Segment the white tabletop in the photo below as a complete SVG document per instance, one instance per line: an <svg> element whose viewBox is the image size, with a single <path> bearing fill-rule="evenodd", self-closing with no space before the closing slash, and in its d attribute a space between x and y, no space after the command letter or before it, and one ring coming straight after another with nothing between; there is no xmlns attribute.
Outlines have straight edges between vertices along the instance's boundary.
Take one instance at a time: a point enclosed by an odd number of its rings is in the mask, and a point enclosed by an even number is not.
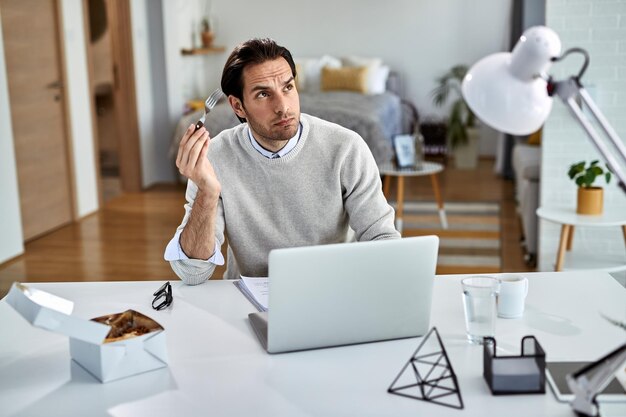
<svg viewBox="0 0 626 417"><path fill-rule="evenodd" d="M427 161L423 161L419 169L411 168L413 167L403 168L398 168L395 164L389 163L383 164L379 166L379 170L380 174L384 175L401 176L421 176L430 175L438 173L442 171L444 167L442 164L434 162Z"/></svg>
<svg viewBox="0 0 626 417"><path fill-rule="evenodd" d="M68 338L30 326L4 301L0 301L0 416L222 416L458 416L573 416L570 407L555 400L548 387L545 395L491 396L482 376L482 347L470 345L465 340L460 281L463 275L436 277L431 324L437 325L458 379L466 410L462 411L388 394L387 389L422 339L416 338L269 356L262 350L247 320L247 314L255 310L229 281L213 281L194 287L174 283L174 303L171 309L157 312L150 308L152 292L160 286L159 282L127 282L40 284L34 286L76 302L74 315L88 318L132 308L152 317L166 328L170 367L105 384L100 383L69 359ZM518 354L521 336L535 335L547 353L548 360L592 360L600 357L624 342L624 332L599 316L599 311L620 321L626 321L626 290L606 273L527 273L530 283L525 316L520 319L498 319L496 333L500 354Z"/></svg>
<svg viewBox="0 0 626 417"><path fill-rule="evenodd" d="M606 227L615 226L621 226L626 225L626 211L622 211L607 209L600 215L581 215L576 213L576 208L572 206L565 207L541 207L537 209L537 215L541 218L557 223L578 226Z"/></svg>

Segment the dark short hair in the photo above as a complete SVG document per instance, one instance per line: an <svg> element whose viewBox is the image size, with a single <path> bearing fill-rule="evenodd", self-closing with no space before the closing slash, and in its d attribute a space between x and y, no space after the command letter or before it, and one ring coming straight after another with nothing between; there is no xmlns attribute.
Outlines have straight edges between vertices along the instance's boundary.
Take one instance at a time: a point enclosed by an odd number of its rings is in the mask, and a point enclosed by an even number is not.
<svg viewBox="0 0 626 417"><path fill-rule="evenodd" d="M235 47L235 48L226 61L223 71L221 81L221 89L227 96L232 95L243 102L243 71L247 66L254 65L277 59L281 57L285 59L289 65L291 69L293 77L296 77L296 67L291 54L286 48L277 44L274 40L267 38L261 39L255 38L244 42ZM238 117L243 122L246 120Z"/></svg>

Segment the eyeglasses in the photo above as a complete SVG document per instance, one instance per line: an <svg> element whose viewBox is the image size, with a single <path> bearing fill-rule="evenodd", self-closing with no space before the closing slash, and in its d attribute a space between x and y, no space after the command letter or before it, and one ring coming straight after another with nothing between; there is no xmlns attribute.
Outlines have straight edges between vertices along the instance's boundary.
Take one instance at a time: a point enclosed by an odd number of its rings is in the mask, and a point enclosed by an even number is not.
<svg viewBox="0 0 626 417"><path fill-rule="evenodd" d="M166 308L171 305L173 300L172 291L171 285L169 281L162 286L153 294L155 297L152 303L152 307L156 310L161 310Z"/></svg>

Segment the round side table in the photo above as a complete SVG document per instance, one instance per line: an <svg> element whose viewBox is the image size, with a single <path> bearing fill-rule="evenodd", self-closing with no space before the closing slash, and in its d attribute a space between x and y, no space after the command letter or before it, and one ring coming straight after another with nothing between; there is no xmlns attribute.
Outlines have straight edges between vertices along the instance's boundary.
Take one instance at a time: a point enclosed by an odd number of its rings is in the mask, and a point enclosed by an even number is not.
<svg viewBox="0 0 626 417"><path fill-rule="evenodd" d="M408 177L429 176L431 181L435 199L437 203L440 222L443 229L448 229L447 220L443 202L441 195L437 176L445 167L441 164L433 162L423 161L419 169L412 168L399 168L390 163L379 166L379 173L384 176L383 190L384 194L388 199L392 176L397 178L397 197L396 220L396 227L400 233L403 227L404 191L404 178Z"/></svg>
<svg viewBox="0 0 626 417"><path fill-rule="evenodd" d="M575 227L621 227L626 243L626 212L620 212L607 210L601 215L581 215L577 214L574 207L541 207L536 210L537 215L541 218L561 225L561 231L559 244L555 266L555 271L559 271L563 270L566 258L566 251L568 252L572 249L573 243L573 238ZM568 269L599 269L609 272L613 272L626 270L626 256L617 257L604 254L600 254L585 260L581 257L569 257L568 262Z"/></svg>

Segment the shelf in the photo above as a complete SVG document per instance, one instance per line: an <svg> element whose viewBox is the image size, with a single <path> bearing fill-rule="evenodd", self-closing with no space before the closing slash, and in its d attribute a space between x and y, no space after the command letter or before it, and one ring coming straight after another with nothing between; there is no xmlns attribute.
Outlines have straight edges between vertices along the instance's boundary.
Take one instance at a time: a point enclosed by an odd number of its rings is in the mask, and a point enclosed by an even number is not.
<svg viewBox="0 0 626 417"><path fill-rule="evenodd" d="M181 49L181 54L184 55L203 55L217 53L221 53L225 51L225 47L217 47L213 46L215 47L203 48Z"/></svg>

